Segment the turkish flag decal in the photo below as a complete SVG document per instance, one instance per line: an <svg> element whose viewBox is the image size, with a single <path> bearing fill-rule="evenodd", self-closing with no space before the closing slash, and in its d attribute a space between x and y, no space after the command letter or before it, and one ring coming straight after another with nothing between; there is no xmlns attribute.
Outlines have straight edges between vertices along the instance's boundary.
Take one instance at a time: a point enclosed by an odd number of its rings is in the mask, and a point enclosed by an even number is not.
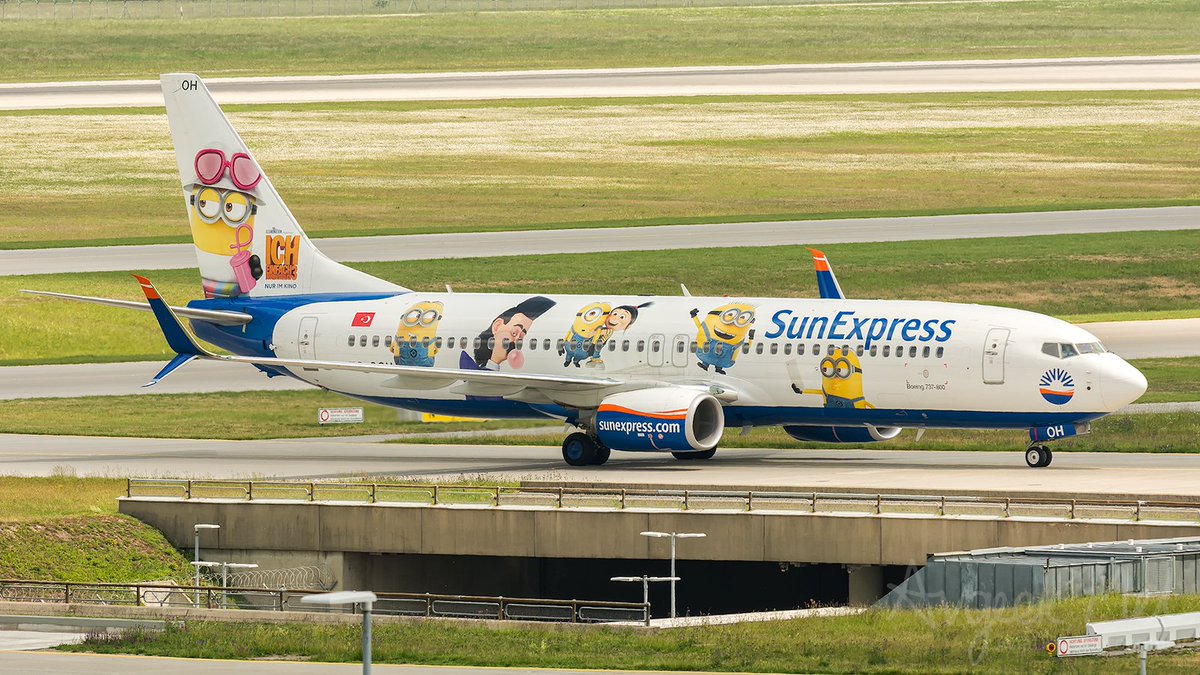
<svg viewBox="0 0 1200 675"><path fill-rule="evenodd" d="M352 325L356 327L368 327L372 324L375 314L374 312L359 312L355 314Z"/></svg>

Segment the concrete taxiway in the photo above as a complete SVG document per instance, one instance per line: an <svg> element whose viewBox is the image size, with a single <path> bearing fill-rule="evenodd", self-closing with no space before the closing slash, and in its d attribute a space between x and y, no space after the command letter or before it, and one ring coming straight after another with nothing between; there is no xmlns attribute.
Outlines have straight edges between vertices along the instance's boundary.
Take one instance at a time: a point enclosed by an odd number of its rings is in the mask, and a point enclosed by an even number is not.
<svg viewBox="0 0 1200 675"><path fill-rule="evenodd" d="M1013 432L1011 452L941 452L849 449L819 450L722 449L710 462L681 462L667 456L617 452L605 467L569 467L563 463L558 446L428 445L357 442L350 439L308 439L241 441L0 435L0 474L33 476L75 472L80 475L194 478L365 479L433 478L487 475L507 479L689 486L780 488L807 490L880 492L917 490L953 494L969 491L994 491L1014 495L1105 494L1200 498L1200 455L1056 452L1053 464L1045 469L1029 469L1022 458L1024 434Z"/></svg>
<svg viewBox="0 0 1200 675"><path fill-rule="evenodd" d="M270 103L612 97L846 94L1075 90L1144 90L1200 88L1200 55L1079 58L728 66L358 75L290 77L218 78L204 80L219 104ZM163 105L160 85L156 80L0 84L0 109L33 109Z"/></svg>
<svg viewBox="0 0 1200 675"><path fill-rule="evenodd" d="M1200 229L1200 206L1151 208L817 220L658 226L347 237L316 239L315 244L331 258L344 262L394 261L610 251L742 247L754 242L766 242L770 245L798 245L1028 236L1032 235L1181 230ZM22 250L0 250L0 275L28 275L66 269L78 272L145 270L147 261L153 261L153 269L183 269L197 266L193 245L174 244L54 248Z"/></svg>
<svg viewBox="0 0 1200 675"><path fill-rule="evenodd" d="M0 672L12 675L132 675L169 673L183 675L219 675L236 674L259 675L350 675L362 672L362 666L356 663L336 664L293 661L240 661L209 659L189 659L123 655L78 654L49 652L0 652ZM595 675L598 671L585 671L462 667L394 665L372 664L372 671L402 675L540 675L551 672L555 675ZM615 674L622 671L602 671Z"/></svg>
<svg viewBox="0 0 1200 675"><path fill-rule="evenodd" d="M160 362L18 366L0 368L0 400L35 398L71 398L89 396L196 393L263 390L279 391L313 389L310 385L285 377L271 378L246 365L207 361L189 365L152 388L141 387L165 364L165 360ZM1081 324L1101 339L1109 349L1126 358L1200 356L1200 318L1192 319Z"/></svg>

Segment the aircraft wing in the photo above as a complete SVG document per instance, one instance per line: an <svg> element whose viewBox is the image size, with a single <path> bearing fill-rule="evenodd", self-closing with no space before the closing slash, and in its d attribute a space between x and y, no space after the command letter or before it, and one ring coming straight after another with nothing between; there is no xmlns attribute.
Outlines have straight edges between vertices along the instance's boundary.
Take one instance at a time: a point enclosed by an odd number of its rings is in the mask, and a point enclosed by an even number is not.
<svg viewBox="0 0 1200 675"><path fill-rule="evenodd" d="M811 255L812 253L818 285L819 294L822 299L844 299L845 297L835 276L825 254L818 250L809 248Z"/></svg>
<svg viewBox="0 0 1200 675"><path fill-rule="evenodd" d="M175 315L181 317L200 320L219 325L243 325L249 323L252 319L251 315L240 312L213 310L207 310L173 306L169 307ZM133 301L67 294L54 292L30 290L21 290L22 293L56 298L150 312L152 308L149 304Z"/></svg>
<svg viewBox="0 0 1200 675"><path fill-rule="evenodd" d="M134 276L139 282L169 344L178 356L167 365L149 384L154 384L175 369L196 358L292 369L344 371L396 375L395 387L436 388L462 381L484 390L470 392L480 395L499 395L506 390L517 391L526 387L549 392L592 392L618 387L622 388L652 386L653 383L638 384L606 378L597 378L513 373L482 370L466 370L349 362L218 355L201 346L195 337L177 318L175 309L166 304L148 279Z"/></svg>

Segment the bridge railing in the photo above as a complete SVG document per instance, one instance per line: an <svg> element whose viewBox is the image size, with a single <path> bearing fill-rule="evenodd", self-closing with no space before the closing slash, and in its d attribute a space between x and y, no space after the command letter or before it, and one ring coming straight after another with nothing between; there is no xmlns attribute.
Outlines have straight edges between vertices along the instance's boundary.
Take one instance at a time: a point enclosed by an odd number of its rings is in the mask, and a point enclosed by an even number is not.
<svg viewBox="0 0 1200 675"><path fill-rule="evenodd" d="M703 510L757 512L901 514L935 516L1035 517L1068 520L1078 519L1143 520L1200 523L1200 502L1138 500L868 493L771 491L636 489L612 487L521 486L408 483L255 481L130 478L127 482L127 498L204 499L232 499L252 501L414 504L430 506L593 508L686 511Z"/></svg>
<svg viewBox="0 0 1200 675"><path fill-rule="evenodd" d="M355 612L354 608L326 608L300 603L303 596L322 591L306 590L178 586L166 584L119 584L0 579L0 601L119 606L319 612ZM477 596L395 593L379 593L372 612L381 615L445 618L538 621L574 623L648 622L649 605L642 603Z"/></svg>

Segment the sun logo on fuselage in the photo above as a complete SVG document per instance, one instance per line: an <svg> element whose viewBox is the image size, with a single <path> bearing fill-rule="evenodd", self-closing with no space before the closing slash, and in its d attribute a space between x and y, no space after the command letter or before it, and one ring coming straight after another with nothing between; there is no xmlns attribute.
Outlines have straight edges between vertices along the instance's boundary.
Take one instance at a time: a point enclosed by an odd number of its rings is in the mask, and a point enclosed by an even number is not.
<svg viewBox="0 0 1200 675"><path fill-rule="evenodd" d="M1060 368L1054 368L1045 372L1039 382L1039 390L1043 398L1048 402L1055 405L1064 405L1072 399L1075 392L1075 384L1073 378L1064 370Z"/></svg>

